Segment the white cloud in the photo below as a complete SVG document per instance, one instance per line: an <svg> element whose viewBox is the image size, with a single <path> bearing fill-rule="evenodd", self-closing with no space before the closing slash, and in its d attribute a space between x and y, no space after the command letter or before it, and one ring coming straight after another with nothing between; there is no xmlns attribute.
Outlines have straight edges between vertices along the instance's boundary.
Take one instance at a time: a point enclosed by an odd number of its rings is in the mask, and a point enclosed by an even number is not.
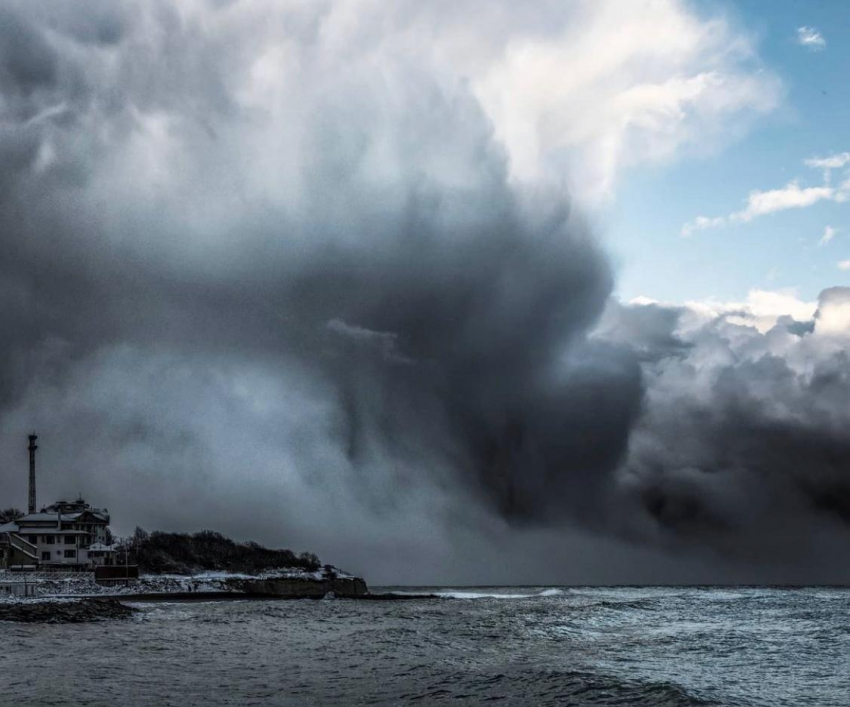
<svg viewBox="0 0 850 707"><path fill-rule="evenodd" d="M798 182L794 181L781 188L765 191L754 191L749 194L746 208L731 215L730 220L738 222L748 222L757 217L793 208L804 208L826 199L834 199L836 191L830 187L816 187L800 188Z"/></svg>
<svg viewBox="0 0 850 707"><path fill-rule="evenodd" d="M774 326L780 317L789 316L798 321L807 321L813 318L818 307L817 301L807 301L800 299L796 288L777 290L767 290L755 289L750 291L745 301L724 301L713 299L686 302L685 306L693 312L699 319L724 317L731 323L752 326L762 332L766 332Z"/></svg>
<svg viewBox="0 0 850 707"><path fill-rule="evenodd" d="M824 232L819 241L819 245L823 246L829 243L834 237L836 233L836 229L829 225L828 224L825 228Z"/></svg>
<svg viewBox="0 0 850 707"><path fill-rule="evenodd" d="M850 260L845 260L837 262L837 267L841 270L845 271L850 270Z"/></svg>
<svg viewBox="0 0 850 707"><path fill-rule="evenodd" d="M825 158L810 158L804 161L805 166L824 169L824 182L822 186L801 187L798 181L794 180L782 187L765 191L753 190L748 196L745 208L725 216L710 217L699 216L683 225L680 232L682 236L687 237L698 231L739 223L748 223L758 217L790 209L805 208L822 201L830 201L841 203L850 200L850 178L835 187L830 185L830 170L842 167L850 162L850 153L838 153ZM834 234L834 229L829 237L825 234L821 241L822 245L828 242Z"/></svg>
<svg viewBox="0 0 850 707"><path fill-rule="evenodd" d="M821 158L810 158L805 160L804 164L809 167L823 170L823 179L825 185L829 185L831 181L831 174L833 169L840 169L850 164L850 152L844 152L835 154ZM845 183L843 186L844 191L849 191Z"/></svg>
<svg viewBox="0 0 850 707"><path fill-rule="evenodd" d="M628 305L638 305L643 306L656 304L660 304L659 300L643 295L639 295L628 301Z"/></svg>
<svg viewBox="0 0 850 707"><path fill-rule="evenodd" d="M844 152L835 154L822 158L809 158L804 161L805 165L812 168L818 168L826 170L838 169L850 164L850 152Z"/></svg>
<svg viewBox="0 0 850 707"><path fill-rule="evenodd" d="M782 96L779 79L753 64L754 48L750 40L721 19L705 20L691 13L681 1L665 0L658 2L599 2L575 4L570 17L558 17L558 13L543 13L533 28L524 4L507 2L501 10L512 29L504 43L476 52L467 28L457 29L451 59L461 63L510 157L511 176L522 183L547 179L559 184L565 178L573 193L586 202L603 200L612 193L621 170L637 164L669 159L687 150L702 150L735 137L749 116L774 109ZM477 4L468 6L479 22L480 13Z"/></svg>
<svg viewBox="0 0 850 707"><path fill-rule="evenodd" d="M661 301L642 295L627 301L630 306L658 305L667 308L683 306L689 316L685 317L681 323L685 330L703 326L707 320L723 318L730 323L753 327L763 333L774 327L780 317L789 316L799 322L812 320L819 306L817 301L808 301L801 299L796 288L786 288L777 290L751 289L744 301L726 301L713 298L686 301L683 305Z"/></svg>
<svg viewBox="0 0 850 707"><path fill-rule="evenodd" d="M811 27L802 26L797 29L797 42L801 45L816 51L826 48L826 42L820 32Z"/></svg>
<svg viewBox="0 0 850 707"><path fill-rule="evenodd" d="M347 70L334 80L351 85L352 103L356 105L358 72L392 81L387 68L410 66L438 77L439 90L473 96L476 108L486 116L514 183L567 189L582 204L603 202L612 195L624 170L641 164L676 159L684 153L716 149L740 136L755 117L776 108L784 91L780 78L760 65L754 40L730 19L695 10L689 0L544 0L534 4L534 11L514 0L491 0L483 13L479 0L394 0L337 0L311 3L300 0L257 0L252 3L225 3L215 11L208 2L175 3L180 27L199 27L210 53L219 52L234 63L225 80L239 108L253 115L300 121L305 110L300 93L322 96L325 88L302 78L319 55L323 66L338 60ZM269 164L277 153L304 151L298 131L270 136ZM158 139L168 150L167 138L188 128L166 119L160 134L139 135L138 160L144 161L146 142ZM119 84L125 78L109 71L135 72L117 65L86 80ZM290 184L298 181L297 168L271 173L263 176ZM315 46L302 44L299 34L309 27L316 29ZM254 35L253 52L237 52L243 34ZM154 46L158 38L139 36L138 47ZM96 54L88 45L79 52ZM139 8L154 7L141 1Z"/></svg>
<svg viewBox="0 0 850 707"><path fill-rule="evenodd" d="M722 216L711 218L703 216L698 216L691 222L684 224L681 230L681 235L685 237L691 236L694 232L723 226L726 225L727 218Z"/></svg>
<svg viewBox="0 0 850 707"><path fill-rule="evenodd" d="M724 226L730 223L748 223L758 217L794 208L804 208L824 200L842 201L847 197L842 188L837 189L827 186L802 188L794 181L781 188L765 191L754 190L750 194L745 208L728 216L712 217L699 216L682 226L681 235L687 237L697 231Z"/></svg>
<svg viewBox="0 0 850 707"><path fill-rule="evenodd" d="M819 305L816 320L816 333L832 336L847 337L850 333L850 292L847 288L833 287L822 292L819 297ZM843 261L848 266L841 269L850 269L850 261ZM841 345L841 350L847 347Z"/></svg>
<svg viewBox="0 0 850 707"><path fill-rule="evenodd" d="M683 306L659 301L643 296L632 299L628 304L632 306L658 305L662 308L678 308L682 313L678 323L678 332L688 338L704 330L707 323L722 321L732 325L745 326L764 334L772 330L782 318L789 317L798 322L814 322L813 332L823 343L823 338L850 337L850 288L834 287L821 292L815 302L801 299L796 288L777 290L752 289L744 301L725 301L712 298L684 302ZM747 337L730 336L727 331L724 335L725 343L734 346L744 345L736 351L738 356L762 356L764 349L746 347ZM808 368L807 355L786 358L788 363ZM844 270L850 270L850 260L838 264ZM788 353L780 348L772 353L784 356ZM788 341L776 340L783 348ZM839 350L845 348L847 344L839 344Z"/></svg>

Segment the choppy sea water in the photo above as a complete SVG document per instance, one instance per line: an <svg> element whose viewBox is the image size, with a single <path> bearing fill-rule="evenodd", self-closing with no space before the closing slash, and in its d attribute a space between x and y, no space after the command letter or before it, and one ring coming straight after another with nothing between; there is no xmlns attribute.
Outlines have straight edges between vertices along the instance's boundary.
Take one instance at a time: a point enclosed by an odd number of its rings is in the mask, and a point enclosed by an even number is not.
<svg viewBox="0 0 850 707"><path fill-rule="evenodd" d="M850 706L850 589L690 588L528 588L433 589L445 598L394 602L336 600L262 601L138 604L142 610L134 621L76 625L28 625L0 623L0 705L395 705L399 704L606 705L831 705Z"/></svg>

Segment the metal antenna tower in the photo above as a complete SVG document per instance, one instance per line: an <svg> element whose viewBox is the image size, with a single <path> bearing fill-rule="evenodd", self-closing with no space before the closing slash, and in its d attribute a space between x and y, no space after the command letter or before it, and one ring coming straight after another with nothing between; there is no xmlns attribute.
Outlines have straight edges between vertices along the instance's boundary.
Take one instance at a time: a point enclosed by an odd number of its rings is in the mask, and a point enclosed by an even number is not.
<svg viewBox="0 0 850 707"><path fill-rule="evenodd" d="M37 439L37 434L29 434L29 441L29 507L28 512L31 514L36 512L36 486L35 463L35 452L38 447L35 443Z"/></svg>

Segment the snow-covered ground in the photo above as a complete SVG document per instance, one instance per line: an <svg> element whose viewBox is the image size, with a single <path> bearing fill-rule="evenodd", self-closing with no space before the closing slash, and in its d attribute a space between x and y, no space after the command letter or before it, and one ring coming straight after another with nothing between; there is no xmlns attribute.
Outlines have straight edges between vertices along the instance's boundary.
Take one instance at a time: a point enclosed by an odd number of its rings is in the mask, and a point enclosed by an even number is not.
<svg viewBox="0 0 850 707"><path fill-rule="evenodd" d="M267 579L280 578L310 580L322 580L328 578L322 569L311 572L299 569L284 568L275 570L268 570L256 575L212 571L191 575L164 574L160 575L142 575L137 582L126 585L99 585L95 582L93 573L65 573L59 578L53 579L41 574L35 575L29 582L36 585L36 598L134 594L215 592L230 593L236 592L229 581L243 579ZM351 578L349 574L336 569L336 576L340 578ZM25 600L19 597L1 598L0 602ZM24 575L17 575L15 580L22 581Z"/></svg>

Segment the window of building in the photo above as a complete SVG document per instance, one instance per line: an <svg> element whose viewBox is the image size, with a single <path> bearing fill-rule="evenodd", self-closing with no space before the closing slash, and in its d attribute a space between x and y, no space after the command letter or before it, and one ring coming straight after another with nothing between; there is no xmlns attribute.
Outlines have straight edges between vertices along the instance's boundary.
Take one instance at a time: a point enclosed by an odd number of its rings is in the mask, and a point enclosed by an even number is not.
<svg viewBox="0 0 850 707"><path fill-rule="evenodd" d="M54 544L54 536L50 535L45 535L47 536L43 536L43 542L46 544Z"/></svg>
<svg viewBox="0 0 850 707"><path fill-rule="evenodd" d="M64 552L64 557L67 558L75 558L77 554L76 550L66 549Z"/></svg>
<svg viewBox="0 0 850 707"><path fill-rule="evenodd" d="M51 558L51 553L48 551L41 553L41 559L44 561L49 561Z"/></svg>
<svg viewBox="0 0 850 707"><path fill-rule="evenodd" d="M65 544L69 545L75 543L75 538L76 537L68 535L70 536L65 536Z"/></svg>

